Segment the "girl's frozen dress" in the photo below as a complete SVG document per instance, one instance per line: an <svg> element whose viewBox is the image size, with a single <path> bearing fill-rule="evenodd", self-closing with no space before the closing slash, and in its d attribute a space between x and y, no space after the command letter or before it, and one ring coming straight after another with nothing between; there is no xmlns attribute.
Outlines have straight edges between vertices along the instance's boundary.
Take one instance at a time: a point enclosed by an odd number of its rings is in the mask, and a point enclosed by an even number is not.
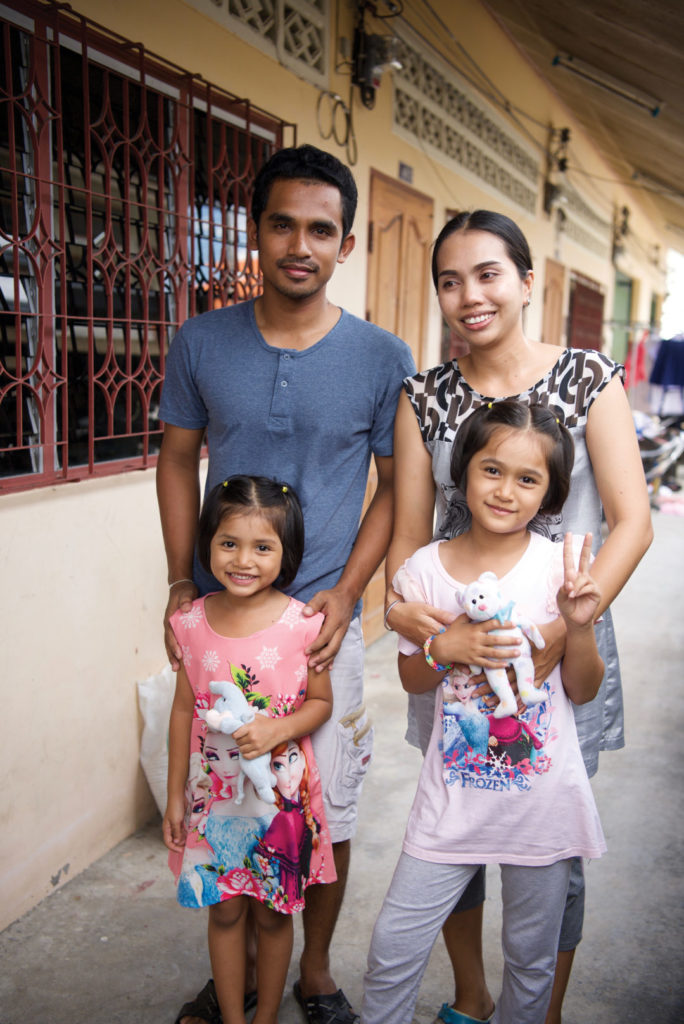
<svg viewBox="0 0 684 1024"><path fill-rule="evenodd" d="M207 622L204 598L199 598L187 614L177 612L170 621L183 652L183 663L195 697L190 749L190 768L186 791L186 844L184 854L170 853L168 862L177 880L177 899L183 906L202 907L246 893L282 914L303 910L305 889L309 884L333 882L336 877L329 834L323 808L321 785L309 737L302 737L294 743L305 763L304 782L297 794L283 797L276 793L278 804L269 804L258 797L252 783L245 778L243 803L236 804L239 770L238 747L232 736L207 729L205 714L218 698L208 689L211 681L231 680L242 689L255 711L275 717L292 713L305 701L307 681L307 659L304 651L320 631L322 616L302 617L303 604L292 597L280 619L266 629L242 638L227 638L216 633Z"/></svg>
<svg viewBox="0 0 684 1024"><path fill-rule="evenodd" d="M281 887L288 900L294 902L302 897L302 880L308 876L313 849L313 832L307 824L303 804L284 798L281 810L274 818L258 845L258 854L277 862L279 869Z"/></svg>

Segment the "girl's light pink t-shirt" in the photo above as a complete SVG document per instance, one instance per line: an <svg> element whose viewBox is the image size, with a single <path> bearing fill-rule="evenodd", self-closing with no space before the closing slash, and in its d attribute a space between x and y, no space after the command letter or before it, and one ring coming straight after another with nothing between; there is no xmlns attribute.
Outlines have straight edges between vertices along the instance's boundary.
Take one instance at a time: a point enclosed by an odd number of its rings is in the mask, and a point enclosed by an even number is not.
<svg viewBox="0 0 684 1024"><path fill-rule="evenodd" d="M436 701L433 728L404 838L403 850L420 860L453 863L499 863L540 866L575 856L598 858L605 850L605 843L589 780L581 757L571 704L562 685L558 666L544 684L548 698L515 718L494 719L480 701L468 697L462 679L446 677ZM530 534L530 543L521 560L498 582L505 602L514 601L517 609L539 626L558 616L555 597L563 578L562 547L536 534ZM451 577L440 562L438 541L420 549L409 559L395 579L395 587L404 588L407 599L415 599L417 586L431 605L462 614L459 596L466 584ZM399 650L410 655L419 649L400 636Z"/></svg>

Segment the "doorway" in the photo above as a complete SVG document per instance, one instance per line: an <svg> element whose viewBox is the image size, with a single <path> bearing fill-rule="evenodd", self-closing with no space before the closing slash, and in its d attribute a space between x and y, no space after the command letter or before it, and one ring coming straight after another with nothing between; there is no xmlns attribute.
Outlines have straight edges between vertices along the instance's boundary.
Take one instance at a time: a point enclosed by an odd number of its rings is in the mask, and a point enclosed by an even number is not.
<svg viewBox="0 0 684 1024"><path fill-rule="evenodd" d="M427 321L430 282L429 275L431 246L433 239L433 202L431 198L379 172L371 171L368 248L368 278L366 319L394 333L410 346L417 368L423 368L424 337ZM363 629L366 644L383 634L383 623L385 587L383 562L371 580L364 595ZM377 480L374 467L370 469L364 510L375 490Z"/></svg>
<svg viewBox="0 0 684 1024"><path fill-rule="evenodd" d="M593 349L601 351L603 343L603 323L604 295L600 284L571 270L570 281L569 320L568 329L568 347L583 349Z"/></svg>
<svg viewBox="0 0 684 1024"><path fill-rule="evenodd" d="M631 334L631 319L633 284L632 279L620 271L616 269L613 310L613 339L611 353L612 358L618 362L624 363L627 356Z"/></svg>
<svg viewBox="0 0 684 1024"><path fill-rule="evenodd" d="M563 310L565 275L565 269L564 265L550 258L545 259L545 274L543 298L542 342L561 347L563 343Z"/></svg>

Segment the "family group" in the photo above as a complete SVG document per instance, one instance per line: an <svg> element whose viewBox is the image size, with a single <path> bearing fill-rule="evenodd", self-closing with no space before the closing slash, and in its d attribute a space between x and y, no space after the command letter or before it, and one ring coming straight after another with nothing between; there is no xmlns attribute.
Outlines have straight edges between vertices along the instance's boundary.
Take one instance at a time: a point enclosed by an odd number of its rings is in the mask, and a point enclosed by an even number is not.
<svg viewBox="0 0 684 1024"><path fill-rule="evenodd" d="M293 948L293 913L302 914L304 943L293 995L310 1024L411 1024L425 965L441 930L453 966L455 995L434 1012L446 1024L558 1024L584 914L583 860L602 856L606 846L590 786L600 751L623 746L621 681L609 608L651 542L650 508L621 367L600 352L560 348L527 339L524 314L535 289L532 257L521 228L501 213L484 210L460 213L444 226L433 247L432 275L443 317L468 354L419 373L406 343L338 307L326 295L333 272L353 252L357 189L350 171L333 156L307 145L277 151L256 174L247 243L257 253L264 288L258 298L196 316L181 327L169 350L160 414L165 430L157 470L157 489L169 576L164 642L178 679L169 728L168 802L162 829L182 906L208 908L208 942L213 977L177 1016L177 1024L246 1024L277 1024ZM329 952L345 890L360 791L372 755L372 732L364 709L361 594L384 558L387 578L385 625L397 634L399 676L409 704L409 738L425 755L398 862L369 942L362 1006L354 1010L334 976ZM485 977L481 940L486 864L500 864L503 890L503 986L493 999ZM363 511L370 463L377 469L377 488ZM205 442L210 456L204 493L200 486L200 458Z"/></svg>

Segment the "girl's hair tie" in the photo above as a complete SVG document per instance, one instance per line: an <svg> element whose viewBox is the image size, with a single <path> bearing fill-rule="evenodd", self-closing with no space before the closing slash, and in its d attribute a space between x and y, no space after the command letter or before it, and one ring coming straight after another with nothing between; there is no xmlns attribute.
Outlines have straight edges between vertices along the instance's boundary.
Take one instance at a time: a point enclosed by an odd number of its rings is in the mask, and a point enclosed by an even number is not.
<svg viewBox="0 0 684 1024"><path fill-rule="evenodd" d="M493 402L489 402L488 404L487 402L487 407L490 411L493 407Z"/></svg>
<svg viewBox="0 0 684 1024"><path fill-rule="evenodd" d="M227 479L223 481L222 485L224 488L228 486L229 480Z"/></svg>
<svg viewBox="0 0 684 1024"><path fill-rule="evenodd" d="M288 492L288 488L286 485L282 485L282 487L281 489L283 494L285 494Z"/></svg>
<svg viewBox="0 0 684 1024"><path fill-rule="evenodd" d="M560 422L559 418L556 418L555 420L556 424L560 424Z"/></svg>

